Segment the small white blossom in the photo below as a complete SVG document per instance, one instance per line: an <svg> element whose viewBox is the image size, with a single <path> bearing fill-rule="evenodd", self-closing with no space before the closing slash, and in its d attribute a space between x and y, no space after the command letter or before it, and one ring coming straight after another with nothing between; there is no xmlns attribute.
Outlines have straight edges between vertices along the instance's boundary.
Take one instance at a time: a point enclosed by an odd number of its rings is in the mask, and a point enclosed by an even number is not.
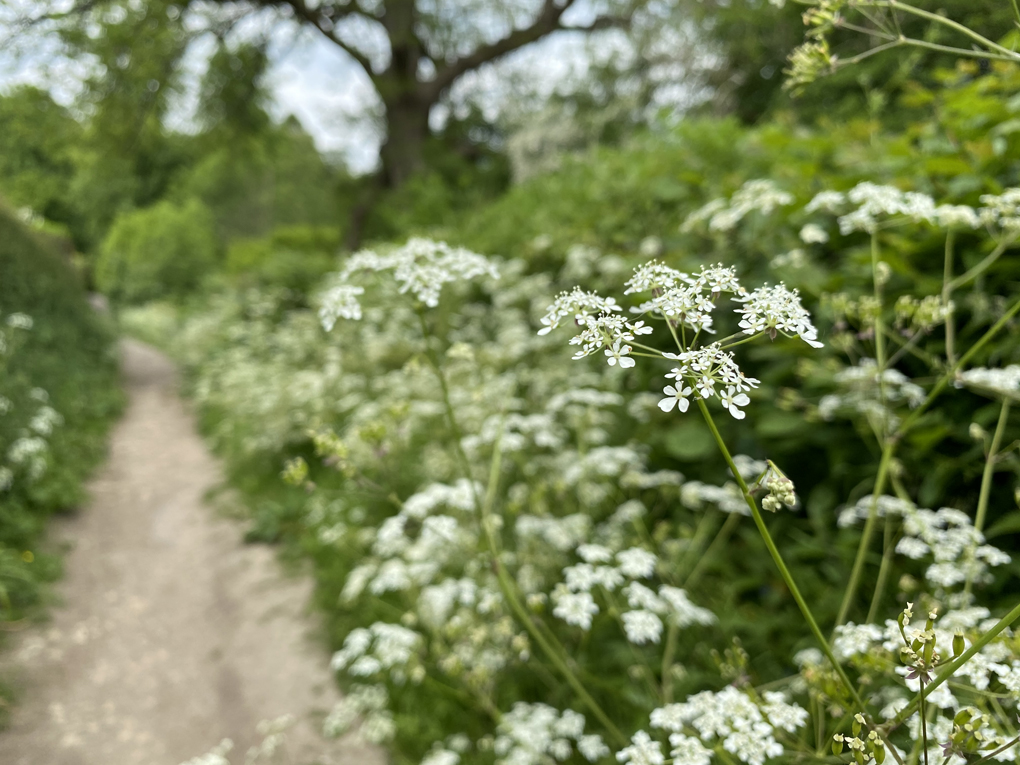
<svg viewBox="0 0 1020 765"><path fill-rule="evenodd" d="M643 731L639 731L632 736L632 744L616 754L617 761L621 763L630 763L630 765L663 765L665 758L661 750L660 744Z"/></svg>
<svg viewBox="0 0 1020 765"><path fill-rule="evenodd" d="M642 609L623 613L622 618L626 635L629 641L636 644L659 643L663 627L661 619L653 612Z"/></svg>
<svg viewBox="0 0 1020 765"><path fill-rule="evenodd" d="M618 553L616 557L621 572L625 575L632 578L647 578L652 576L654 572L657 558L654 554L641 548L634 547Z"/></svg>

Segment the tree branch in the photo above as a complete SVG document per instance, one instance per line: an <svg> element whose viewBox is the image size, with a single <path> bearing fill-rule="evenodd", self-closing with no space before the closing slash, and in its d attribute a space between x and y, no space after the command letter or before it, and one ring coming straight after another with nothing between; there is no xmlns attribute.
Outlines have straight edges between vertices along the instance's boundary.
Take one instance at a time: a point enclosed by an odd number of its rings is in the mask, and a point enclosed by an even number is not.
<svg viewBox="0 0 1020 765"><path fill-rule="evenodd" d="M360 3L354 2L342 9L334 9L336 13L326 13L324 9L310 9L304 0L278 0L274 2L262 2L263 5L284 5L291 8L298 18L312 25L330 41L342 49L349 55L363 68L370 78L374 76L369 58L339 37L335 33L336 22L354 15L361 15L372 19L361 8Z"/></svg>
<svg viewBox="0 0 1020 765"><path fill-rule="evenodd" d="M438 70L434 79L429 84L429 95L435 98L459 76L538 40L554 31L572 31L590 32L603 29L625 27L630 24L630 14L618 16L599 16L588 25L580 26L566 26L562 24L562 16L576 1L570 0L559 6L554 0L545 0L541 10L531 25L522 29L515 29L504 37L492 43L481 45L471 53L450 62Z"/></svg>

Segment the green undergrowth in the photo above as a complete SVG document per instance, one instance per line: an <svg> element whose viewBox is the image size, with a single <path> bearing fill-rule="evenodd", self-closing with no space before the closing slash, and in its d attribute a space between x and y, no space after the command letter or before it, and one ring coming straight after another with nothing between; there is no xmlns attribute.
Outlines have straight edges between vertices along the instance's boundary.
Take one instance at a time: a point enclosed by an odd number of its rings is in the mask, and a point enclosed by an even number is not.
<svg viewBox="0 0 1020 765"><path fill-rule="evenodd" d="M695 415L660 417L654 405L663 379L641 368L625 377L592 360L571 362L566 332L551 345L533 339L539 317L555 293L580 284L618 295L631 267L655 257L687 272L717 261L736 267L746 285L782 282L798 289L823 338L844 337L815 354L799 344L779 342L746 350L747 366L762 382L747 420L719 422L733 451L776 461L795 482L802 506L767 518L795 579L822 624L833 624L861 532L835 525L837 511L870 492L877 462L874 442L861 419L823 417L817 401L837 388L835 375L857 357L860 338L848 337L829 294L868 295L872 266L867 240L832 230L828 242L802 242L803 207L819 190L846 190L865 179L925 193L942 202L977 205L979 196L1020 185L1020 72L1006 66L984 77L965 69L946 75L938 93L914 87L907 97L936 115L889 134L871 120L806 129L780 119L751 129L727 120L696 120L617 148L567 159L560 170L516 187L493 204L464 212L425 233L510 262L500 286L458 293L435 311L433 352L463 371L450 382L468 410L492 392L485 380L513 379L513 397L526 410L571 387L589 387L650 405L651 418L621 403L590 408L576 431L596 433L598 440L576 448L582 456L597 443L641 448L647 471L681 471L688 480L722 485L728 478L710 433ZM251 513L250 539L280 543L315 563L317 601L326 617L332 647L338 649L351 629L406 616L398 596L341 598L351 573L368 554L365 534L430 481L452 482L454 435L435 412L437 393L427 377L413 314L371 303L365 329L344 325L326 335L313 310L315 290L296 300L292 285L223 290L186 309L162 303L122 312L124 329L147 339L163 339L182 365L205 432ZM719 625L685 632L678 649L677 696L720 683L745 650L757 684L791 673L790 655L808 645L789 628L797 609L750 520L738 522L723 553L690 560L681 551L717 533L727 515L693 512L678 492L601 487L582 503L579 489L522 462L508 467L503 511L508 518L586 513L597 523L628 499L645 503L648 541L684 573L700 572L690 596L719 615ZM895 488L927 508L951 505L973 513L984 457L971 423L994 430L997 405L952 387L911 432L895 467ZM460 731L477 740L492 724L471 698L441 682L391 686L395 763L418 763L431 742ZM644 682L659 671L615 642L566 638L580 674L615 721L632 730L649 704ZM938 294L945 237L919 228L883 234L883 255L890 268L886 299ZM769 178L796 201L768 218L753 214L732 232L680 229L694 209L757 178ZM984 592L990 608L1007 602L1017 570L1019 514L1013 495L1020 464L1011 452L996 467L986 528L990 542L1015 555ZM1004 256L958 302L959 347L973 343L1020 293L1020 263ZM556 678L521 672L491 692L500 710L522 699L569 707L572 693ZM315 450L311 431L339 433L371 480L371 489ZM1019 326L1011 320L974 362L1000 367L1020 361ZM987 255L983 238L960 235L957 253L961 270ZM300 457L310 472L291 487L279 477L285 465ZM888 578L909 592L919 570L896 564ZM874 591L881 553L870 554L861 592ZM922 379L925 366L905 353L899 363L909 376ZM519 343L529 348L507 363L507 347ZM849 616L862 622L867 598ZM720 645L719 635L737 636L737 645ZM1012 423L1002 443L1020 436ZM936 335L922 341L940 353Z"/></svg>
<svg viewBox="0 0 1020 765"><path fill-rule="evenodd" d="M85 498L83 482L105 454L107 432L124 404L119 384L113 322L90 308L81 280L56 241L29 229L7 209L0 206L0 313L7 352L0 356L0 396L6 403L0 414L0 469L5 469L7 488L0 493L0 633L21 628L46 600L45 584L60 575L60 559L42 543L46 522L51 515L76 510ZM31 329L12 327L9 318L12 313L31 317ZM40 450L25 460L14 456L19 443Z"/></svg>

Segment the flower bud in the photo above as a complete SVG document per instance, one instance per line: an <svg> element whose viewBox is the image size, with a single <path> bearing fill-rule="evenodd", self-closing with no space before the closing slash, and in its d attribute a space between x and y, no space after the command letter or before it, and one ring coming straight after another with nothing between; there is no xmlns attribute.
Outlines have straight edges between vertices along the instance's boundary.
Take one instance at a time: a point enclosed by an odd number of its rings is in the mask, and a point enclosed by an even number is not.
<svg viewBox="0 0 1020 765"><path fill-rule="evenodd" d="M957 632L954 636L952 643L954 659L959 656L965 651L965 640L963 635L961 632Z"/></svg>
<svg viewBox="0 0 1020 765"><path fill-rule="evenodd" d="M839 756L843 752L844 744L844 739L843 735L838 733L833 736L832 751L834 755Z"/></svg>

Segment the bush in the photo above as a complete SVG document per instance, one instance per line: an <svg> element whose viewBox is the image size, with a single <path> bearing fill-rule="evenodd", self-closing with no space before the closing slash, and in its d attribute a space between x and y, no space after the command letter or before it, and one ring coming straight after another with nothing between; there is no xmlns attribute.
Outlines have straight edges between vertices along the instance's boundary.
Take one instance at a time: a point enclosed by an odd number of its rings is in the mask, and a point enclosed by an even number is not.
<svg viewBox="0 0 1020 765"><path fill-rule="evenodd" d="M117 302L137 303L164 297L181 297L197 289L216 263L216 241L210 215L200 202L192 200L179 206L165 200L151 207L122 214L116 219L102 246L96 269L96 281L99 288Z"/></svg>
<svg viewBox="0 0 1020 765"><path fill-rule="evenodd" d="M0 208L0 311L0 445L0 621L20 618L40 601L39 583L53 577L59 569L57 560L36 548L47 517L53 512L70 510L83 500L82 482L104 453L107 428L122 406L112 323L90 307L77 274L49 241L29 230L5 209Z"/></svg>
<svg viewBox="0 0 1020 765"><path fill-rule="evenodd" d="M266 237L234 240L228 247L224 271L238 285L270 287L275 286L306 294L335 264L335 252L339 246L340 234L337 228L305 226L279 227Z"/></svg>

